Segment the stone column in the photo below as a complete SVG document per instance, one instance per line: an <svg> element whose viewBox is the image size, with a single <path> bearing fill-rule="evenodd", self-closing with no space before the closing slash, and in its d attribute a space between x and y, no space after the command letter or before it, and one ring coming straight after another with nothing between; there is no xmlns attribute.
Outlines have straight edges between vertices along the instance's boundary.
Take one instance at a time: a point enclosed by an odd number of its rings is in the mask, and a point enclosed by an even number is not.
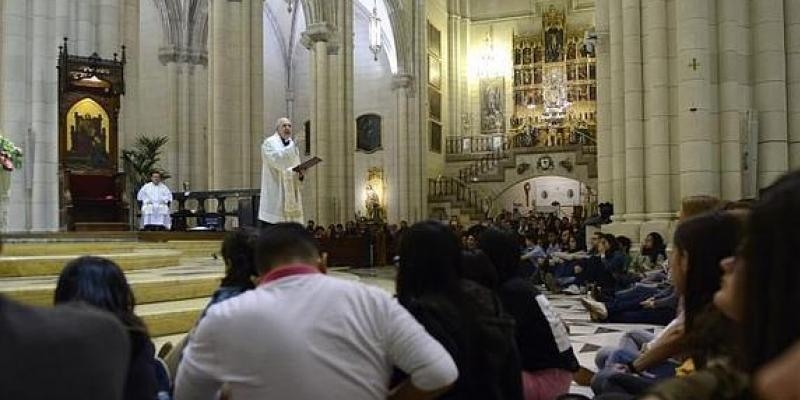
<svg viewBox="0 0 800 400"><path fill-rule="evenodd" d="M646 29L643 36L644 62L643 78L645 86L644 104L645 118L644 135L645 161L644 165L646 209L649 220L667 221L675 215L671 213L670 194L671 187L670 156L669 90L667 15L666 0L648 0L643 3L644 7L642 26Z"/></svg>
<svg viewBox="0 0 800 400"><path fill-rule="evenodd" d="M717 2L719 28L718 33L719 56L720 142L720 194L723 199L736 200L742 198L742 151L741 134L742 114L751 107L748 82L750 73L747 56L749 40L741 40L750 36L747 29L749 9L748 0L726 0Z"/></svg>
<svg viewBox="0 0 800 400"><path fill-rule="evenodd" d="M409 177L409 171L411 167L409 164L410 156L414 150L411 142L409 139L409 101L408 97L410 88L412 83L412 78L408 75L397 75L394 77L393 88L395 90L397 105L397 131L394 156L396 160L396 175L394 175L395 184L393 188L394 207L397 218L396 222L403 220L410 221L409 205L412 201L410 196Z"/></svg>
<svg viewBox="0 0 800 400"><path fill-rule="evenodd" d="M611 112L612 162L613 180L612 180L615 221L624 221L623 216L626 212L625 172L626 168L625 143L625 103L624 80L623 25L622 0L609 0L610 54L611 89Z"/></svg>
<svg viewBox="0 0 800 400"><path fill-rule="evenodd" d="M94 2L84 1L74 1L74 5L76 13L70 13L71 18L76 24L77 29L72 32L76 33L73 50L75 54L87 56L98 50L94 48L96 31L95 28L97 21L95 17Z"/></svg>
<svg viewBox="0 0 800 400"><path fill-rule="evenodd" d="M208 160L209 172L208 189L220 189L234 178L234 164L238 162L237 157L229 148L240 146L236 138L242 129L229 111L233 108L238 108L238 98L235 93L235 79L238 75L238 64L236 55L235 41L230 36L229 31L238 26L229 9L234 4L226 1L212 0L209 18L209 89Z"/></svg>
<svg viewBox="0 0 800 400"><path fill-rule="evenodd" d="M262 91L252 89L262 87L261 72L261 45L262 3L257 0L243 0L236 2L213 0L211 10L210 49L212 54L209 58L210 83L209 104L210 109L209 132L209 165L212 180L210 185L211 189L251 187L254 176L260 176L260 172L254 172L254 164L261 166L260 157L254 162L254 157L261 142L263 118Z"/></svg>
<svg viewBox="0 0 800 400"><path fill-rule="evenodd" d="M697 195L702 194L719 196L719 181L714 177L719 167L712 164L713 141L709 129L710 111L709 107L710 97L711 66L709 36L709 0L677 0L678 80L678 103L680 142L680 168L681 196Z"/></svg>
<svg viewBox="0 0 800 400"><path fill-rule="evenodd" d="M332 34L327 24L323 23L316 23L308 26L307 31L303 33L304 40L313 51L312 58L313 94L312 115L311 120L313 148L317 150L315 154L326 162L312 172L316 194L315 205L315 212L318 224L325 226L333 222L331 183L331 175L333 167L330 163L331 158L330 145L330 132L327 128L330 124L329 91L330 75L329 66L328 43Z"/></svg>
<svg viewBox="0 0 800 400"><path fill-rule="evenodd" d="M329 135L330 157L324 166L330 174L331 206L331 222L341 222L352 217L355 210L355 197L354 170L355 132L352 95L353 91L353 33L352 29L353 9L353 0L342 0L337 3L338 7L335 24L339 28L332 32L332 36L328 43L329 65L329 87L328 100L330 116Z"/></svg>
<svg viewBox="0 0 800 400"><path fill-rule="evenodd" d="M758 177L758 188L766 188L788 169L788 148L786 78L786 50L784 38L784 19L783 0L758 0L751 3L754 52L753 56L754 70L754 108L759 112Z"/></svg>
<svg viewBox="0 0 800 400"><path fill-rule="evenodd" d="M790 0L784 2L785 8L785 30L787 66L786 70L787 76L788 115L789 147L789 167L791 171L800 168L800 2Z"/></svg>
<svg viewBox="0 0 800 400"><path fill-rule="evenodd" d="M122 44L126 45L126 51L133 58L125 66L124 71L126 83L126 94L121 99L121 111L119 125L119 145L124 148L130 146L138 133L139 105L137 100L139 91L139 62L138 58L139 50L139 25L140 21L139 2L135 0L125 0L121 12L121 19L124 26Z"/></svg>
<svg viewBox="0 0 800 400"><path fill-rule="evenodd" d="M122 44L120 40L120 34L125 28L120 18L120 4L125 0L100 0L99 9L99 15L100 19L96 25L98 48L94 50L104 57L108 58L114 53L119 51L119 46Z"/></svg>
<svg viewBox="0 0 800 400"><path fill-rule="evenodd" d="M622 0L623 10L624 91L625 149L625 222L639 223L644 220L644 174L643 109L642 57L641 20L641 9L640 0ZM631 237L635 242L639 238Z"/></svg>
<svg viewBox="0 0 800 400"><path fill-rule="evenodd" d="M596 46L597 62L597 114L598 180L599 202L613 202L613 170L611 116L611 82L610 59L609 16L609 0L598 0L596 4L596 22L597 42Z"/></svg>

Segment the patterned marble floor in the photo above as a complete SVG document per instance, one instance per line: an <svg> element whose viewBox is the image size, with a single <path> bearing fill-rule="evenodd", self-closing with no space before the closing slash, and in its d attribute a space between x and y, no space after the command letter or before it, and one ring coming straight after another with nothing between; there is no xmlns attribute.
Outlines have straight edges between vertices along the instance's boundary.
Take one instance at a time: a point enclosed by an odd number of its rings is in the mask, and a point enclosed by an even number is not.
<svg viewBox="0 0 800 400"><path fill-rule="evenodd" d="M616 346L623 334L628 331L645 329L654 332L660 331L662 327L653 325L633 324L597 323L591 321L588 314L580 302L580 296L557 294L547 294L549 301L561 316L570 329L570 337L574 351L581 366L593 372L597 370L594 360L598 350L605 346ZM574 383L571 392L583 394L592 397L594 393L587 387L582 387Z"/></svg>

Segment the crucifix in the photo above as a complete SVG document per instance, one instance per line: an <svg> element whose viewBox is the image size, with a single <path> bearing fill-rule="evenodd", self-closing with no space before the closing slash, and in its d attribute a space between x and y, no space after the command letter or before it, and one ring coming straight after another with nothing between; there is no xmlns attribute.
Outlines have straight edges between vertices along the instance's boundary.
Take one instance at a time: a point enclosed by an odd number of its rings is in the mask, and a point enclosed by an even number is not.
<svg viewBox="0 0 800 400"><path fill-rule="evenodd" d="M696 57L695 59L694 57L692 60L692 63L687 66L691 67L694 71L697 71L697 69L700 65L697 61Z"/></svg>

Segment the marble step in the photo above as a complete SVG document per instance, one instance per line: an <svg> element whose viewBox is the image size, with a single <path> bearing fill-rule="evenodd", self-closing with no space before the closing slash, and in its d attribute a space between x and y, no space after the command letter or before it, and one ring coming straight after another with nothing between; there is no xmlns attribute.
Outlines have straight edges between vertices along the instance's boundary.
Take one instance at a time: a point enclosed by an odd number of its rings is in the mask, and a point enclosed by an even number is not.
<svg viewBox="0 0 800 400"><path fill-rule="evenodd" d="M67 262L77 257L77 253L68 255L40 255L18 256L0 256L0 278L7 277L24 277L50 275L58 275ZM182 255L181 251L161 249L145 249L128 252L116 253L92 253L97 256L109 258L115 262L124 270L148 269L180 265L180 260Z"/></svg>
<svg viewBox="0 0 800 400"><path fill-rule="evenodd" d="M115 241L99 242L82 241L64 242L27 242L7 243L3 245L1 256L20 256L69 255L102 254L125 253L142 250L150 250L155 249L180 251L183 257L210 257L220 252L221 240L177 240L179 241L156 242Z"/></svg>
<svg viewBox="0 0 800 400"><path fill-rule="evenodd" d="M99 242L75 241L73 242L38 242L16 243L8 243L4 244L0 255L5 256L23 256L68 255L126 253L136 250L157 249L163 249L167 248L166 243L144 243L129 241L117 241Z"/></svg>
<svg viewBox="0 0 800 400"><path fill-rule="evenodd" d="M128 281L132 288L137 304L144 304L204 297L209 297L219 285L222 276L222 272L218 273L201 274L194 276L168 277L163 278L143 276L139 276L128 274ZM52 305L57 277L34 277L29 279L19 278L15 280L8 279L0 280L0 294L20 302L27 304L42 306Z"/></svg>
<svg viewBox="0 0 800 400"><path fill-rule="evenodd" d="M220 256L222 240L200 240L182 241L178 241L172 241L157 244L169 249L180 251L184 257L209 257Z"/></svg>
<svg viewBox="0 0 800 400"><path fill-rule="evenodd" d="M142 318L147 326L150 337L156 337L179 334L188 332L194 325L203 310L211 299L207 295L206 297L148 304L143 304L136 306L135 313Z"/></svg>

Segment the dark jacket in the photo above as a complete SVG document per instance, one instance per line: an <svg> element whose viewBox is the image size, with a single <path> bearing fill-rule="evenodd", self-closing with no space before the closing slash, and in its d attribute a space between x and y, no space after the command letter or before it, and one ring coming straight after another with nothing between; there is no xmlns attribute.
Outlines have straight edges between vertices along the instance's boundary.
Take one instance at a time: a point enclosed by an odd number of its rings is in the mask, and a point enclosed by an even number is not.
<svg viewBox="0 0 800 400"><path fill-rule="evenodd" d="M546 369L556 368L574 372L578 370L578 363L572 349L566 329L550 307L547 300L529 280L517 277L513 277L504 282L500 288L499 293L504 309L513 316L516 322L516 340L521 359L523 370L531 372Z"/></svg>
<svg viewBox="0 0 800 400"><path fill-rule="evenodd" d="M441 294L426 295L412 299L406 307L409 311L426 329L435 338L441 343L453 358L459 371L459 376L453 388L439 399L510 400L522 400L521 371L519 358L514 339L514 322L512 318L504 314L501 305L494 292L476 283L464 280L461 286L463 298L456 300Z"/></svg>
<svg viewBox="0 0 800 400"><path fill-rule="evenodd" d="M131 357L125 387L125 400L152 400L156 399L158 389L156 375L155 347L146 333L137 331L130 331L131 351Z"/></svg>
<svg viewBox="0 0 800 400"><path fill-rule="evenodd" d="M39 308L20 305L0 296L0 399L122 400L130 349L129 340L121 323L112 315L77 304L63 305L52 308Z"/></svg>

